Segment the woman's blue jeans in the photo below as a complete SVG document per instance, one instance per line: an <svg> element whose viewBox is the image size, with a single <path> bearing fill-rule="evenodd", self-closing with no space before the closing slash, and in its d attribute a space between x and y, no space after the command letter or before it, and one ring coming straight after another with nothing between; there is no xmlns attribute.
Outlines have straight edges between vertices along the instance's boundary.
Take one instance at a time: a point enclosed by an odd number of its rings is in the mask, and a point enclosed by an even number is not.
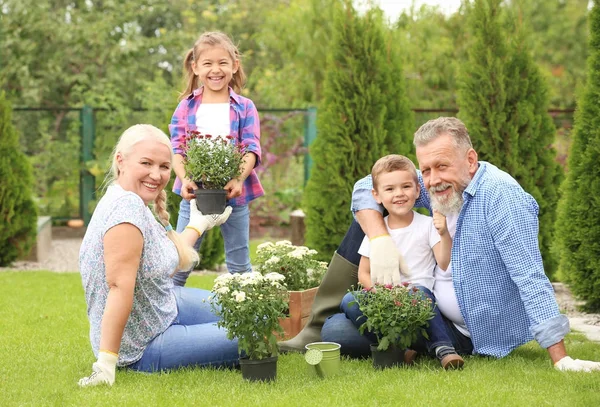
<svg viewBox="0 0 600 407"><path fill-rule="evenodd" d="M127 367L134 370L146 372L153 372L191 366L235 367L239 364L237 340L227 340L225 329L217 327L216 323L219 319L212 311L208 299L210 292L206 290L174 286L178 310L177 318L166 330L151 341L145 349L141 359Z"/></svg>
<svg viewBox="0 0 600 407"><path fill-rule="evenodd" d="M340 307L344 313L335 314L326 320L321 332L322 340L340 343L342 353L354 357L370 357L370 344L378 342L374 333L366 332L364 336L359 333L358 327L366 320L356 303L349 305L355 298L349 292L343 299ZM474 350L470 339L458 331L451 321L446 318L440 313L438 308L434 307L435 316L429 323L427 330L429 341L420 335L416 342L410 346L421 353L432 353L437 346L454 346L458 353L471 354ZM430 290L424 287L417 286L423 293L435 303L435 298Z"/></svg>
<svg viewBox="0 0 600 407"><path fill-rule="evenodd" d="M220 226L222 236L224 240L225 258L227 268L230 273L242 273L252 271L250 260L249 245L249 231L250 213L248 205L232 206L233 210L230 216L226 222ZM183 199L180 204L176 232L181 233L189 223L190 211L190 201ZM176 272L173 278L174 284L178 286L184 286L192 270ZM196 242L194 246L198 251L203 238L202 235Z"/></svg>

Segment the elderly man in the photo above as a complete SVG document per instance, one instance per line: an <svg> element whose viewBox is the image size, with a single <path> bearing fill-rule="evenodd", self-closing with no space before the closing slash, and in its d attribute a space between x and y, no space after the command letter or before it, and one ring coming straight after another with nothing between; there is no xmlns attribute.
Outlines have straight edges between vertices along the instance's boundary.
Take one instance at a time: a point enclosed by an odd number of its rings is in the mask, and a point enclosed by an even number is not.
<svg viewBox="0 0 600 407"><path fill-rule="evenodd" d="M436 209L447 216L448 227L453 237L452 261L446 272L437 268L434 293L458 352L503 357L519 346L534 339L546 350L557 369L580 371L600 370L600 363L571 359L566 352L563 339L569 331L568 318L560 313L549 281L545 275L538 243L538 204L510 175L487 162L479 161L465 126L460 120L450 117L441 117L426 123L415 133L414 140L420 171L421 194L415 206ZM312 317L307 326L295 339L279 344L284 351L300 350L305 342L314 340L322 325L322 340L341 342L347 353L358 355L368 353L368 343L343 314L336 314L325 320L334 310L333 303L340 300L348 288L355 283L356 245L362 238L361 230L353 224L333 259L316 298ZM352 207L361 229L371 240L371 273L374 282L395 283L399 281L399 254L383 222L382 209L371 196L372 183L369 175L355 184Z"/></svg>

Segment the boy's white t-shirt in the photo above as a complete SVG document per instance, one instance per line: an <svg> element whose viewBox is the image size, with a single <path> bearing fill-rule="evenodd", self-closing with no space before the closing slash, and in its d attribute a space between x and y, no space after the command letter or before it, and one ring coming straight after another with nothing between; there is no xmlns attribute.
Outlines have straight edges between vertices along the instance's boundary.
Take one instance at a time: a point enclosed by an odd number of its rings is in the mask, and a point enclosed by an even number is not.
<svg viewBox="0 0 600 407"><path fill-rule="evenodd" d="M452 275L451 262L446 271L442 270L439 266L436 266L435 275L435 283L433 292L435 296L438 307L444 316L450 320L463 335L470 337L470 333L467 329L466 325L459 308L453 284ZM458 214L447 215L446 219L448 231L453 239L455 237Z"/></svg>
<svg viewBox="0 0 600 407"><path fill-rule="evenodd" d="M205 135L209 134L213 136L225 136L230 135L230 107L229 103L201 103L196 113L196 130Z"/></svg>
<svg viewBox="0 0 600 407"><path fill-rule="evenodd" d="M403 228L391 229L388 224L388 217L384 218L385 223L388 231L403 257L410 271L411 275L407 277L401 275L401 281L417 285L421 285L432 291L434 284L434 273L436 266L436 261L432 249L440 240L439 234L434 226L432 217L427 216L414 212L413 220L409 226ZM370 241L366 235L357 253L366 257L370 257Z"/></svg>

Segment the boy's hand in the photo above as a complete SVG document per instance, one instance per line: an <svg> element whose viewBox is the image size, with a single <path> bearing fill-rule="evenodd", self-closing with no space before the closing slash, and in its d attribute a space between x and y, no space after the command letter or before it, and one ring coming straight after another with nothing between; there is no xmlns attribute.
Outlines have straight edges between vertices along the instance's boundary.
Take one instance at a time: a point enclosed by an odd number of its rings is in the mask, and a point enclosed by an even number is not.
<svg viewBox="0 0 600 407"><path fill-rule="evenodd" d="M444 215L439 212L435 211L433 211L433 222L434 226L437 230L440 236L443 236L448 232L446 218Z"/></svg>
<svg viewBox="0 0 600 407"><path fill-rule="evenodd" d="M371 239L370 244L371 248L370 259L371 279L373 284L379 283L396 285L401 283L400 274L401 261L402 257L400 253L392 239L389 235L383 235Z"/></svg>

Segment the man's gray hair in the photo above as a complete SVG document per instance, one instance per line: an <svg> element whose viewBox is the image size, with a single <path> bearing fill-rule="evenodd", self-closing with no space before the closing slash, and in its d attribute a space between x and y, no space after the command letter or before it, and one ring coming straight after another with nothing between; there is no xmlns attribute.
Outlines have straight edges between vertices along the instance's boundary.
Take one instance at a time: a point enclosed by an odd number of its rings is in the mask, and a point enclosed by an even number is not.
<svg viewBox="0 0 600 407"><path fill-rule="evenodd" d="M414 134L413 144L417 147L426 145L444 134L448 134L453 140L455 147L463 151L466 151L473 147L471 140L466 127L462 121L454 117L438 117L440 118L430 120L421 126Z"/></svg>

